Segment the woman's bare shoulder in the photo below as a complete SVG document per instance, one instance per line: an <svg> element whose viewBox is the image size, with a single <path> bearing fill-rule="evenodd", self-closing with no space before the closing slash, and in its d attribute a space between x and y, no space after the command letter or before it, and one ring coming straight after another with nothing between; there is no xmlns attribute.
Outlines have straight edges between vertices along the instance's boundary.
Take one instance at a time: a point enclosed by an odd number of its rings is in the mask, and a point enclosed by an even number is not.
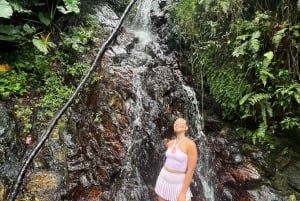
<svg viewBox="0 0 300 201"><path fill-rule="evenodd" d="M188 148L194 148L192 149L196 148L196 144L195 141L189 138L186 140L186 144L188 145Z"/></svg>
<svg viewBox="0 0 300 201"><path fill-rule="evenodd" d="M173 144L174 140L175 139L166 139L164 143L164 145L168 148Z"/></svg>

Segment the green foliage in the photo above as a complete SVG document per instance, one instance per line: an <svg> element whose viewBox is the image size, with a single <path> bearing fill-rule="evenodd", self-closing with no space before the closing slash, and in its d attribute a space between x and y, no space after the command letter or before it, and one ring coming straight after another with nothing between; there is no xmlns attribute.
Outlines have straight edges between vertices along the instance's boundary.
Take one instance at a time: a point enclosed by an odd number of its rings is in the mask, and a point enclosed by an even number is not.
<svg viewBox="0 0 300 201"><path fill-rule="evenodd" d="M48 54L49 53L49 49L52 48L56 47L56 46L53 42L49 41L48 40L47 38L44 40L39 39L38 37L34 37L32 40L33 43L35 47L38 47L36 48L45 54ZM49 33L48 36L49 38Z"/></svg>
<svg viewBox="0 0 300 201"><path fill-rule="evenodd" d="M11 5L5 0L0 0L0 11L1 9L0 17L5 18L10 18L12 16L13 12Z"/></svg>
<svg viewBox="0 0 300 201"><path fill-rule="evenodd" d="M19 119L23 119L21 120L25 123L24 124L23 132L29 134L32 128L32 126L31 117L33 112L31 107L20 105L15 105L15 108L14 108L16 111L16 117Z"/></svg>
<svg viewBox="0 0 300 201"><path fill-rule="evenodd" d="M0 69L5 70L0 73L0 99L11 102L15 105L15 112L18 118L23 124L23 133L30 133L34 124L45 124L66 101L71 95L78 84L82 77L87 71L90 66L90 58L81 56L88 54L94 46L106 38L107 33L97 22L94 16L86 14L80 17L81 22L74 27L69 27L63 32L62 36L63 40L56 44L56 51L50 51L47 44L36 44L48 51L47 55L33 47L31 43L26 43L21 46L17 47L15 51L10 52L6 52L1 55L1 62ZM48 39L49 33L43 36L40 42L36 35L37 43L48 43L53 42ZM39 111L38 120L40 122L35 122L33 116L33 110ZM26 23L23 30L31 31L31 27Z"/></svg>
<svg viewBox="0 0 300 201"><path fill-rule="evenodd" d="M45 74L43 80L44 78L44 85L39 88L39 91L45 94L40 100L38 104L37 105L45 110L45 114L44 112L45 117L54 115L53 114L53 112L57 111L65 102L71 95L73 92L72 88L69 87L64 84L62 80L56 73L50 72L46 74Z"/></svg>
<svg viewBox="0 0 300 201"><path fill-rule="evenodd" d="M5 72L1 73L0 71L0 98L5 99L6 99L13 95L15 96L20 95L22 95L27 92L30 87L28 86L28 82L27 84L29 78L27 73L23 72L18 73L14 71L9 71L11 72Z"/></svg>
<svg viewBox="0 0 300 201"><path fill-rule="evenodd" d="M79 7L80 3L80 1L78 0L63 0L64 4L64 6L57 6L57 8L61 13L66 14L70 13L74 12L72 13L77 13L77 15L80 11Z"/></svg>
<svg viewBox="0 0 300 201"><path fill-rule="evenodd" d="M244 76L239 69L232 67L228 68L227 66L223 66L218 69L218 71L207 71L207 79L210 84L210 91L216 100L222 107L224 109L223 114L224 117L228 117L230 120L230 115L235 111L239 110L238 101L242 98L242 94L249 92L251 89L251 85L246 83L245 84ZM211 68L207 70L214 70Z"/></svg>
<svg viewBox="0 0 300 201"><path fill-rule="evenodd" d="M298 128L299 130L300 126L300 118L298 117L285 117L280 123L283 129L286 130L290 130L294 128Z"/></svg>
<svg viewBox="0 0 300 201"><path fill-rule="evenodd" d="M245 137L251 139L253 143L270 143L273 135L282 130L289 130L298 127L300 112L299 86L300 78L299 63L300 24L295 3L288 1L277 1L271 4L262 1L230 0L203 0L199 1L191 0L182 0L176 5L175 12L171 13L171 17L179 33L181 51L187 57L191 67L191 71L200 85L204 83L215 100L222 108L222 115L225 119L234 120L237 126L246 126ZM299 11L299 0L297 4Z"/></svg>
<svg viewBox="0 0 300 201"><path fill-rule="evenodd" d="M0 0L0 8L1 12L0 17L5 18L5 20L2 20L3 24L0 24L0 40L5 41L16 43L20 45L28 42L32 42L35 47L39 50L45 54L49 54L49 49L56 47L55 42L51 40L51 36L57 34L61 31L59 27L59 15L57 14L57 10L65 15L70 13L74 13L78 14L80 10L79 11L80 0L47 1L43 0L38 0L34 1L21 4L16 0L8 2L4 0ZM19 17L18 23L14 22L16 21L13 17L13 13L17 13ZM26 5L28 9L23 8ZM38 12L36 13L36 9Z"/></svg>
<svg viewBox="0 0 300 201"><path fill-rule="evenodd" d="M104 38L107 36L107 32L102 28L99 25L93 18L93 16L89 15L88 14L85 18L85 23L80 25L80 26L70 28L67 32L62 32L61 35L63 42L66 47L69 47L76 51L80 52L81 54L85 49L86 44L91 44L99 42L99 38Z"/></svg>

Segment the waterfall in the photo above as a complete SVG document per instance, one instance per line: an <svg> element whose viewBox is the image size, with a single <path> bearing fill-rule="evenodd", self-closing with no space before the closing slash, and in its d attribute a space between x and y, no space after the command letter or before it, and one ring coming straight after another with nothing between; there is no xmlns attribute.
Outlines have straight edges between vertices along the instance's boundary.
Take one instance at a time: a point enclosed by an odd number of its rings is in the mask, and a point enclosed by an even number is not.
<svg viewBox="0 0 300 201"><path fill-rule="evenodd" d="M197 143L200 153L195 175L199 177L201 181L205 197L207 201L214 201L214 173L211 167L210 161L212 161L212 154L210 153L210 149L207 145L207 141L202 129L202 117L199 110L199 102L197 101L196 94L192 88L186 85L182 78L183 77L178 77L180 83L179 87L183 94L182 94L188 102L188 107L186 116L192 128L192 136ZM132 126L132 137L138 139L131 139L131 150L137 143L141 144L143 140L155 133L157 133L157 127L154 121L157 117L159 108L158 103L151 99L144 88L143 79L146 76L148 68L144 65L137 65L132 69L133 75L133 81L136 97L135 101L128 101L127 104L130 113L133 113L134 119ZM157 43L153 33L151 33L151 18L150 14L153 2L153 0L140 0L138 3L138 7L136 17L131 29L139 40L137 47L133 50L132 55L139 54L140 58L146 58L150 62L151 58L145 54L140 52L149 43L155 44L156 49L163 49ZM143 122L143 115L147 114L149 122ZM143 106L151 103L151 108L150 112ZM138 132L142 132L146 134L143 136L139 136ZM153 143L160 143L156 141ZM157 155L158 154L159 150L157 150Z"/></svg>
<svg viewBox="0 0 300 201"><path fill-rule="evenodd" d="M201 125L202 125L202 117L199 110L199 104L195 93L193 89L183 83L182 82L182 86L185 91L187 96L190 101L190 103L189 107L191 111L190 116L189 118L192 119L191 123L194 130L195 135L195 139L200 152L198 163L196 168L195 175L199 176L202 184L205 197L207 201L213 201L215 200L214 195L214 182L215 174L213 170L212 166L210 162L212 161L212 154L207 144L207 140L204 133L203 133Z"/></svg>
<svg viewBox="0 0 300 201"><path fill-rule="evenodd" d="M194 90L185 83L176 58L175 54L169 51L166 44L157 32L162 23L154 23L153 20L163 18L162 8L167 3L163 0L138 0L135 20L125 26L114 43L106 53L100 74L101 78L91 86L88 95L84 96L83 106L74 109L73 119L82 119L75 123L80 126L75 131L81 135L71 139L69 151L69 169L73 170L71 174L73 179L70 183L68 193L65 197L72 200L87 200L85 196L94 195L97 191L103 201L115 200L120 201L156 201L156 195L154 191L154 187L157 177L165 159L165 148L162 142L164 138L174 137L173 130L173 123L176 118L183 116L188 120L190 137L195 140L199 151L199 159L191 187L194 194L193 201L199 200L214 201L214 176L210 163L212 155L207 146L207 141L201 126L202 118L198 108L199 104ZM111 13L109 8L103 10L102 6L98 11L97 18L101 20L107 19L106 14ZM82 188L87 193L77 196ZM158 18L153 13L160 13ZM106 20L101 24L108 24ZM79 146L70 146L75 144ZM70 132L69 136L73 136Z"/></svg>
<svg viewBox="0 0 300 201"><path fill-rule="evenodd" d="M137 10L135 17L135 19L130 28L134 33L135 35L139 40L139 41L138 45L139 49L143 49L147 43L153 40L154 39L154 35L151 32L151 21L150 19L151 5L153 1L149 0L143 0L145 1L140 0L136 3L138 3Z"/></svg>

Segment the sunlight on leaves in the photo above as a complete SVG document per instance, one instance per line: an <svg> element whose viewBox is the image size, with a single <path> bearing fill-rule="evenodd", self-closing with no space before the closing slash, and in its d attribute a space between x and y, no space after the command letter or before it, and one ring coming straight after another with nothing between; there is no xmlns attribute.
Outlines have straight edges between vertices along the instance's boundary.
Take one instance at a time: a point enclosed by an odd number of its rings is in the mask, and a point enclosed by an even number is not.
<svg viewBox="0 0 300 201"><path fill-rule="evenodd" d="M37 37L34 37L32 40L33 43L35 47L39 49L39 50L45 54L48 54L49 53L49 49L54 47L56 47L56 45L52 42L48 40L49 38L50 32L46 37L43 35L42 34L41 39Z"/></svg>
<svg viewBox="0 0 300 201"><path fill-rule="evenodd" d="M64 14L72 13L72 12L76 13L76 14L80 12L79 6L80 2L81 1L75 0L63 0L65 6L57 6L58 10Z"/></svg>
<svg viewBox="0 0 300 201"><path fill-rule="evenodd" d="M0 17L5 18L10 18L12 16L13 12L11 5L5 0L0 0Z"/></svg>

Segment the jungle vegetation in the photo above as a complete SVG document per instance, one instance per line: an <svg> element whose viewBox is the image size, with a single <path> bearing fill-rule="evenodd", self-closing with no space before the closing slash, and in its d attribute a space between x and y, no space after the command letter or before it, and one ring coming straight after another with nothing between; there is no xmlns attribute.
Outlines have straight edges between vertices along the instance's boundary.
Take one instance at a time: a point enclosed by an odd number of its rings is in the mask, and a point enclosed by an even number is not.
<svg viewBox="0 0 300 201"><path fill-rule="evenodd" d="M84 55L92 55L108 37L108 31L98 23L95 17L93 8L100 2L92 0L81 1L79 0L36 0L29 1L9 0L0 0L0 100L8 103L15 112L18 119L22 124L22 135L27 135L31 133L35 125L40 123L46 127L48 122L70 96L81 80L89 68L94 58L85 57ZM119 1L112 0L106 1L120 11L126 7L129 1L125 0Z"/></svg>
<svg viewBox="0 0 300 201"><path fill-rule="evenodd" d="M300 38L299 34L300 28L300 0L180 0L170 15L173 22L182 52L188 60L190 65L190 70L197 81L199 87L207 89L209 93L222 109L221 113L222 118L235 124L238 131L241 135L255 143L267 144L272 146L273 137L279 134L291 132L295 135L299 135L300 121L300 81L299 58Z"/></svg>
<svg viewBox="0 0 300 201"><path fill-rule="evenodd" d="M190 64L190 70L197 81L199 88L205 88L222 109L222 118L235 124L240 134L246 138L251 139L253 143L272 144L273 137L279 133L299 131L300 119L300 83L299 60L300 0L182 0L175 2L175 6L170 15L181 52L185 55ZM89 67L90 61L81 55L93 51L93 46L106 38L108 33L100 26L89 12L79 12L84 8L84 4L97 3L92 0L83 1L77 0L34 0L30 1L6 0L0 0L0 100L13 103L17 116L24 124L24 133L30 133L34 123L32 118L35 108L44 110L41 121L49 119L72 93L77 84ZM120 12L127 6L128 0L107 0Z"/></svg>

